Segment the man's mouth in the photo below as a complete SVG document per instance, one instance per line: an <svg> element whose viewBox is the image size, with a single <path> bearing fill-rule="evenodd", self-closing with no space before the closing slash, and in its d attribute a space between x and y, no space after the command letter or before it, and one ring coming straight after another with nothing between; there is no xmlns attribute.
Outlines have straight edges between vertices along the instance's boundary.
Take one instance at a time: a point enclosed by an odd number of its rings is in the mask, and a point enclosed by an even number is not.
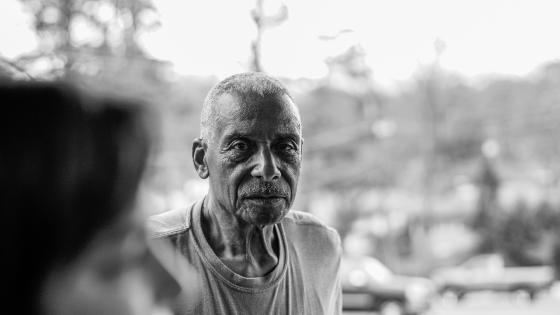
<svg viewBox="0 0 560 315"><path fill-rule="evenodd" d="M279 203L284 201L287 197L283 195L269 194L256 194L258 195L253 195L245 196L242 198L253 203L259 204L262 205L275 205Z"/></svg>
<svg viewBox="0 0 560 315"><path fill-rule="evenodd" d="M254 199L262 199L279 198L286 198L286 196L285 195L273 194L253 194L249 195L243 197L245 198Z"/></svg>

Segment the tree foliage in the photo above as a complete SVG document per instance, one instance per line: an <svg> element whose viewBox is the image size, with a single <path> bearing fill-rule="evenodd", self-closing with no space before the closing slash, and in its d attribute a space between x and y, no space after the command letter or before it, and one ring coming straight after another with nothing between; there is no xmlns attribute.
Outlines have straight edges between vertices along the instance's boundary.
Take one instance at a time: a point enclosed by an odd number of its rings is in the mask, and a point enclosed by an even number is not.
<svg viewBox="0 0 560 315"><path fill-rule="evenodd" d="M139 35L154 28L159 25L159 18L151 0L20 0L33 17L33 25L38 37L39 43L37 51L21 56L14 62L24 69L32 69L40 65L44 68L39 75L47 77L63 76L69 70L87 74L95 74L107 67L119 63L124 63L128 60L138 58L147 58L137 39Z"/></svg>

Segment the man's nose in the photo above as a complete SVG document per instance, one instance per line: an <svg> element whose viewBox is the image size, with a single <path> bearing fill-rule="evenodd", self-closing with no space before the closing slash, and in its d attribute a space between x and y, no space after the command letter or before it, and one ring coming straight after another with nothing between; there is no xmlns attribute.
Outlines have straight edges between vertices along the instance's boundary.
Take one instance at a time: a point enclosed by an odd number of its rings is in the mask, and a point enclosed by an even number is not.
<svg viewBox="0 0 560 315"><path fill-rule="evenodd" d="M256 163L255 167L251 170L251 175L255 177L260 177L266 181L271 181L280 178L281 174L276 164L273 154L269 148L264 148L259 150L256 157Z"/></svg>

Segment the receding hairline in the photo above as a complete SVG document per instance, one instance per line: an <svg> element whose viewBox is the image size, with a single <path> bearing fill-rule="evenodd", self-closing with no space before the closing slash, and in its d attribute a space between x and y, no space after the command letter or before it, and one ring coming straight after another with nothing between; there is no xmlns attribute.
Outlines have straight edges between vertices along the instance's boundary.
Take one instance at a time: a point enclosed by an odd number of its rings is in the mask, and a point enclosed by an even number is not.
<svg viewBox="0 0 560 315"><path fill-rule="evenodd" d="M216 110L218 102L224 95L228 95L238 102L243 103L247 101L253 103L259 99L271 96L275 96L280 97L287 96L295 108L299 121L299 109L293 98L287 88L277 79L271 76L261 73L255 72L247 72L233 75L217 83L210 91L205 99L202 110L200 122L201 130L201 138L211 141L216 126ZM301 129L301 122L299 128Z"/></svg>
<svg viewBox="0 0 560 315"><path fill-rule="evenodd" d="M284 85L284 84L277 79L269 75L258 72L247 72L232 75L217 83L208 94L205 103L208 101L212 101L221 94L228 92L235 95L247 95L253 93L263 96L266 94L286 94L293 100L288 90Z"/></svg>

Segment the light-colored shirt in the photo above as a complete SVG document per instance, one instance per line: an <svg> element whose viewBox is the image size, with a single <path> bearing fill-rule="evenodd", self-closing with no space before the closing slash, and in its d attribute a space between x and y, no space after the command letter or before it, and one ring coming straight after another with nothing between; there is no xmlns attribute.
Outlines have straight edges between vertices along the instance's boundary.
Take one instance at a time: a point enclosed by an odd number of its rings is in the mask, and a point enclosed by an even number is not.
<svg viewBox="0 0 560 315"><path fill-rule="evenodd" d="M175 313L180 315L193 314L201 315L228 314L235 315L294 314L341 315L342 297L339 275L341 252L341 242L338 233L310 214L291 210L281 222L274 226L274 232L279 239L279 261L276 267L265 276L256 278L247 278L233 272L216 256L204 236L201 226L201 200L186 208L177 209L149 218L147 224L151 244L154 248L171 246L173 249L167 264L172 270L178 270L186 266L195 271L196 277L178 280L186 287L175 302ZM175 273L179 278L188 276Z"/></svg>

